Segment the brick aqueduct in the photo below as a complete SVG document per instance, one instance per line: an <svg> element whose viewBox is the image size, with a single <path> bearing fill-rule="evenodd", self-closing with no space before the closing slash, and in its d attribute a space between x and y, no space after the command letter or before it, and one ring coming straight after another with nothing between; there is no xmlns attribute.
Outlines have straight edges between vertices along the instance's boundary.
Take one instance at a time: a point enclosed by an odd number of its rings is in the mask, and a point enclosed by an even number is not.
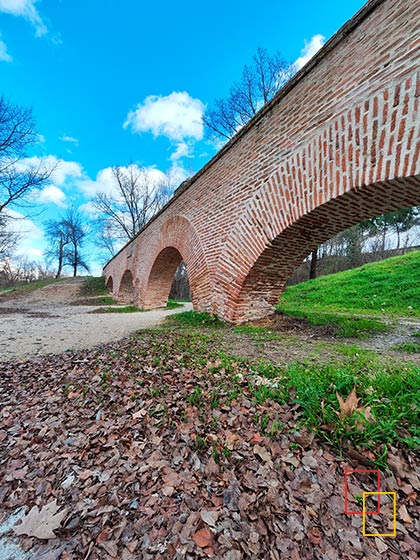
<svg viewBox="0 0 420 560"><path fill-rule="evenodd" d="M179 187L168 204L129 245L125 246L104 268L107 285L120 302L132 301L145 309L165 306L173 276L182 259L186 264L195 309L215 313L227 321L239 322L262 317L271 312L290 274L316 246L348 227L368 218L393 210L420 204L420 0L370 0L279 93L198 173Z"/></svg>

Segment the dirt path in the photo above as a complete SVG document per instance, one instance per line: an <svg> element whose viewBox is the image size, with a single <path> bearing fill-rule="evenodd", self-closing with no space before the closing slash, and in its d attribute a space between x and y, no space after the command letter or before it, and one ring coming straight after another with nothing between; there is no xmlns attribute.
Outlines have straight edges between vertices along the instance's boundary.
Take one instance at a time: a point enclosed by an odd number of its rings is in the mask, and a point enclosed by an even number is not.
<svg viewBox="0 0 420 560"><path fill-rule="evenodd" d="M77 278L50 285L27 294L0 302L0 361L8 361L48 354L56 354L72 349L83 349L122 338L136 330L151 327L159 324L169 315L192 308L190 303L180 308L169 310L162 309L138 313L92 314L92 306L71 305L77 298L83 279Z"/></svg>

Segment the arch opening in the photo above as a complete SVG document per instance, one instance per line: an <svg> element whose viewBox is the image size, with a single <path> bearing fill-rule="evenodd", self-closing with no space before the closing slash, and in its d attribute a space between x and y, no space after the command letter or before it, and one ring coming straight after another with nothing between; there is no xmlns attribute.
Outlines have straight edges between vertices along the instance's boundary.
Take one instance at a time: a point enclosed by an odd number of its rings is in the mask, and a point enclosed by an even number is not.
<svg viewBox="0 0 420 560"><path fill-rule="evenodd" d="M181 253L174 247L167 247L159 253L154 262L149 275L143 307L147 309L166 307L173 285L175 275L178 270L184 268L187 276L186 268Z"/></svg>
<svg viewBox="0 0 420 560"><path fill-rule="evenodd" d="M365 220L393 211L420 205L420 177L412 177L379 183L348 192L319 206L293 223L273 239L260 254L243 278L229 319L238 322L261 318L272 312L288 279L309 254L320 245L344 230Z"/></svg>
<svg viewBox="0 0 420 560"><path fill-rule="evenodd" d="M186 265L182 260L180 264L175 272L172 283L169 295L169 300L180 301L191 301L191 293L188 275Z"/></svg>
<svg viewBox="0 0 420 560"><path fill-rule="evenodd" d="M112 294L113 292L113 280L112 276L108 276L110 277L108 278L105 285L108 292Z"/></svg>
<svg viewBox="0 0 420 560"><path fill-rule="evenodd" d="M119 289L118 294L118 302L126 304L134 304L134 281L133 276L130 270L126 270L123 275L121 280Z"/></svg>

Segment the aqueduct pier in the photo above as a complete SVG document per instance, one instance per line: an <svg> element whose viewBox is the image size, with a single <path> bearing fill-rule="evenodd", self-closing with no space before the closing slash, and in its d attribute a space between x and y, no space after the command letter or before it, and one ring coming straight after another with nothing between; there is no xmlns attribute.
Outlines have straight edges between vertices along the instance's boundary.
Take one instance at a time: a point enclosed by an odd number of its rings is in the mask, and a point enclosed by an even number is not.
<svg viewBox="0 0 420 560"><path fill-rule="evenodd" d="M186 263L195 309L218 314L224 320L239 322L262 317L271 312L290 274L316 246L348 227L379 214L420 204L420 0L370 0L269 103L198 173L179 187L171 200L131 243L125 246L104 268L107 284L119 301L131 300L139 306L147 309L165 306L175 270L182 260Z"/></svg>

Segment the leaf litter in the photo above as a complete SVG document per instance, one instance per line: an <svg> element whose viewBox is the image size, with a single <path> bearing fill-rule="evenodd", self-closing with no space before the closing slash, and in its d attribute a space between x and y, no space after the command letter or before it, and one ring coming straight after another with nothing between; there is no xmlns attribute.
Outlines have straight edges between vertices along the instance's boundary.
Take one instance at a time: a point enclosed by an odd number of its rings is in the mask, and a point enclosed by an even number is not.
<svg viewBox="0 0 420 560"><path fill-rule="evenodd" d="M236 379L242 390L229 396L228 382L232 373L212 374L211 362L198 366L184 358L173 341L173 351L162 360L160 352L170 335L156 332L90 350L22 362L1 364L0 457L0 520L23 506L28 513L10 534L24 551L30 551L32 559L174 559L215 558L235 560L260 558L267 559L414 559L420 557L419 465L415 456L402 449L392 448L388 454L391 471L382 473L383 491L397 491L397 539L362 538L360 516L344 515L343 482L345 469L361 467L353 457L344 458L320 442L300 424L300 408L268 400L261 405L253 399L250 380L241 374ZM282 425L280 430L261 430L254 419L268 416L269 426ZM358 401L355 392L350 401L340 403L341 413L357 409Z"/></svg>

